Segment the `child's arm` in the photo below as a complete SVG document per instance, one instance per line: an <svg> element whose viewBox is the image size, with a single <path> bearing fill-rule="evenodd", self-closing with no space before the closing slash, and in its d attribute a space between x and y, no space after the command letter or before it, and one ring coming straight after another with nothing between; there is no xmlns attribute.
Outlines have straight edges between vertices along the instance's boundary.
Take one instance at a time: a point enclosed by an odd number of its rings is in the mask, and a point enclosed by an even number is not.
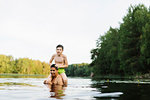
<svg viewBox="0 0 150 100"><path fill-rule="evenodd" d="M54 61L55 53L51 58L49 62L50 67L52 64L53 59Z"/></svg>

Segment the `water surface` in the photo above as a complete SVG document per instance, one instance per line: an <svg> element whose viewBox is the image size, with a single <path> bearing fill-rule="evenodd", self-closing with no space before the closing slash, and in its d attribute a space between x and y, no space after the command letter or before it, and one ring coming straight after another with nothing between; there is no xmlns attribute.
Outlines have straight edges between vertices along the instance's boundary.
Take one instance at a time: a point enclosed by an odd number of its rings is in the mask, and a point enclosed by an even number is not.
<svg viewBox="0 0 150 100"><path fill-rule="evenodd" d="M43 82L46 79L45 76L40 76L36 77L30 76L23 76L15 77L17 76L5 77L4 76L0 78L0 100L63 100L112 100L149 100L150 98L150 79L140 80L137 79L133 80L112 79L113 80L105 79L92 80L89 78L72 78L68 78L68 86L66 87L56 86L44 85Z"/></svg>
<svg viewBox="0 0 150 100"><path fill-rule="evenodd" d="M75 99L75 100L79 99L88 100L95 100L95 98L93 96L99 93L100 93L96 88L92 88L91 86L92 82L91 79L85 78L68 78L68 86L66 87L56 86L56 88L55 88L52 86L47 85L43 84L43 81L47 78L33 78L33 75L32 78L25 78L27 77L21 78L22 77L14 78L10 77L4 78L0 78L0 100L37 100L47 100L51 99L52 100L61 99L70 100Z"/></svg>

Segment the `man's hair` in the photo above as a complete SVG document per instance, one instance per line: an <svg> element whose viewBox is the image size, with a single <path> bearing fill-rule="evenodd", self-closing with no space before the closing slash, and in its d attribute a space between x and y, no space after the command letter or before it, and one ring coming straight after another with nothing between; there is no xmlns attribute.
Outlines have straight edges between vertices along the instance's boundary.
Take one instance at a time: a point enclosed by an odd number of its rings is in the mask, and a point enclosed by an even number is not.
<svg viewBox="0 0 150 100"><path fill-rule="evenodd" d="M56 50L58 47L61 47L63 51L64 48L63 45L60 44L56 46Z"/></svg>
<svg viewBox="0 0 150 100"><path fill-rule="evenodd" d="M57 71L58 69L58 67L54 66L57 64L52 64L50 68L52 68L52 67L56 69Z"/></svg>

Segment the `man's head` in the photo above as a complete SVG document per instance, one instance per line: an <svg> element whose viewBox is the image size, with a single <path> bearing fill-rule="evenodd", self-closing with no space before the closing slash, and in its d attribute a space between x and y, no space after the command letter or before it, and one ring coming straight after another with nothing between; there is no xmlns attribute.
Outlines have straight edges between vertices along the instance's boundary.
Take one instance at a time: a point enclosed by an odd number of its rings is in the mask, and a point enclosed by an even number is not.
<svg viewBox="0 0 150 100"><path fill-rule="evenodd" d="M56 48L56 53L59 55L61 55L63 51L64 47L61 45L57 45Z"/></svg>
<svg viewBox="0 0 150 100"><path fill-rule="evenodd" d="M54 77L58 75L58 67L55 66L55 64L52 64L50 70L50 74L51 72L52 77Z"/></svg>

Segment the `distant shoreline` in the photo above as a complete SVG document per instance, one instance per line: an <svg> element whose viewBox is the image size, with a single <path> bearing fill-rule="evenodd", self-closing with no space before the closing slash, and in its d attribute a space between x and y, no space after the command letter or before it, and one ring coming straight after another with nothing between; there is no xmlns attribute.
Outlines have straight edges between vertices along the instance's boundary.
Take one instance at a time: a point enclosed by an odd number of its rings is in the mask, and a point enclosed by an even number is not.
<svg viewBox="0 0 150 100"><path fill-rule="evenodd" d="M94 76L93 79L150 79L150 73L146 73L148 74L136 75L127 75L123 76L115 75L104 75Z"/></svg>
<svg viewBox="0 0 150 100"><path fill-rule="evenodd" d="M8 73L0 73L0 76L46 76L48 75L36 74L20 74Z"/></svg>

